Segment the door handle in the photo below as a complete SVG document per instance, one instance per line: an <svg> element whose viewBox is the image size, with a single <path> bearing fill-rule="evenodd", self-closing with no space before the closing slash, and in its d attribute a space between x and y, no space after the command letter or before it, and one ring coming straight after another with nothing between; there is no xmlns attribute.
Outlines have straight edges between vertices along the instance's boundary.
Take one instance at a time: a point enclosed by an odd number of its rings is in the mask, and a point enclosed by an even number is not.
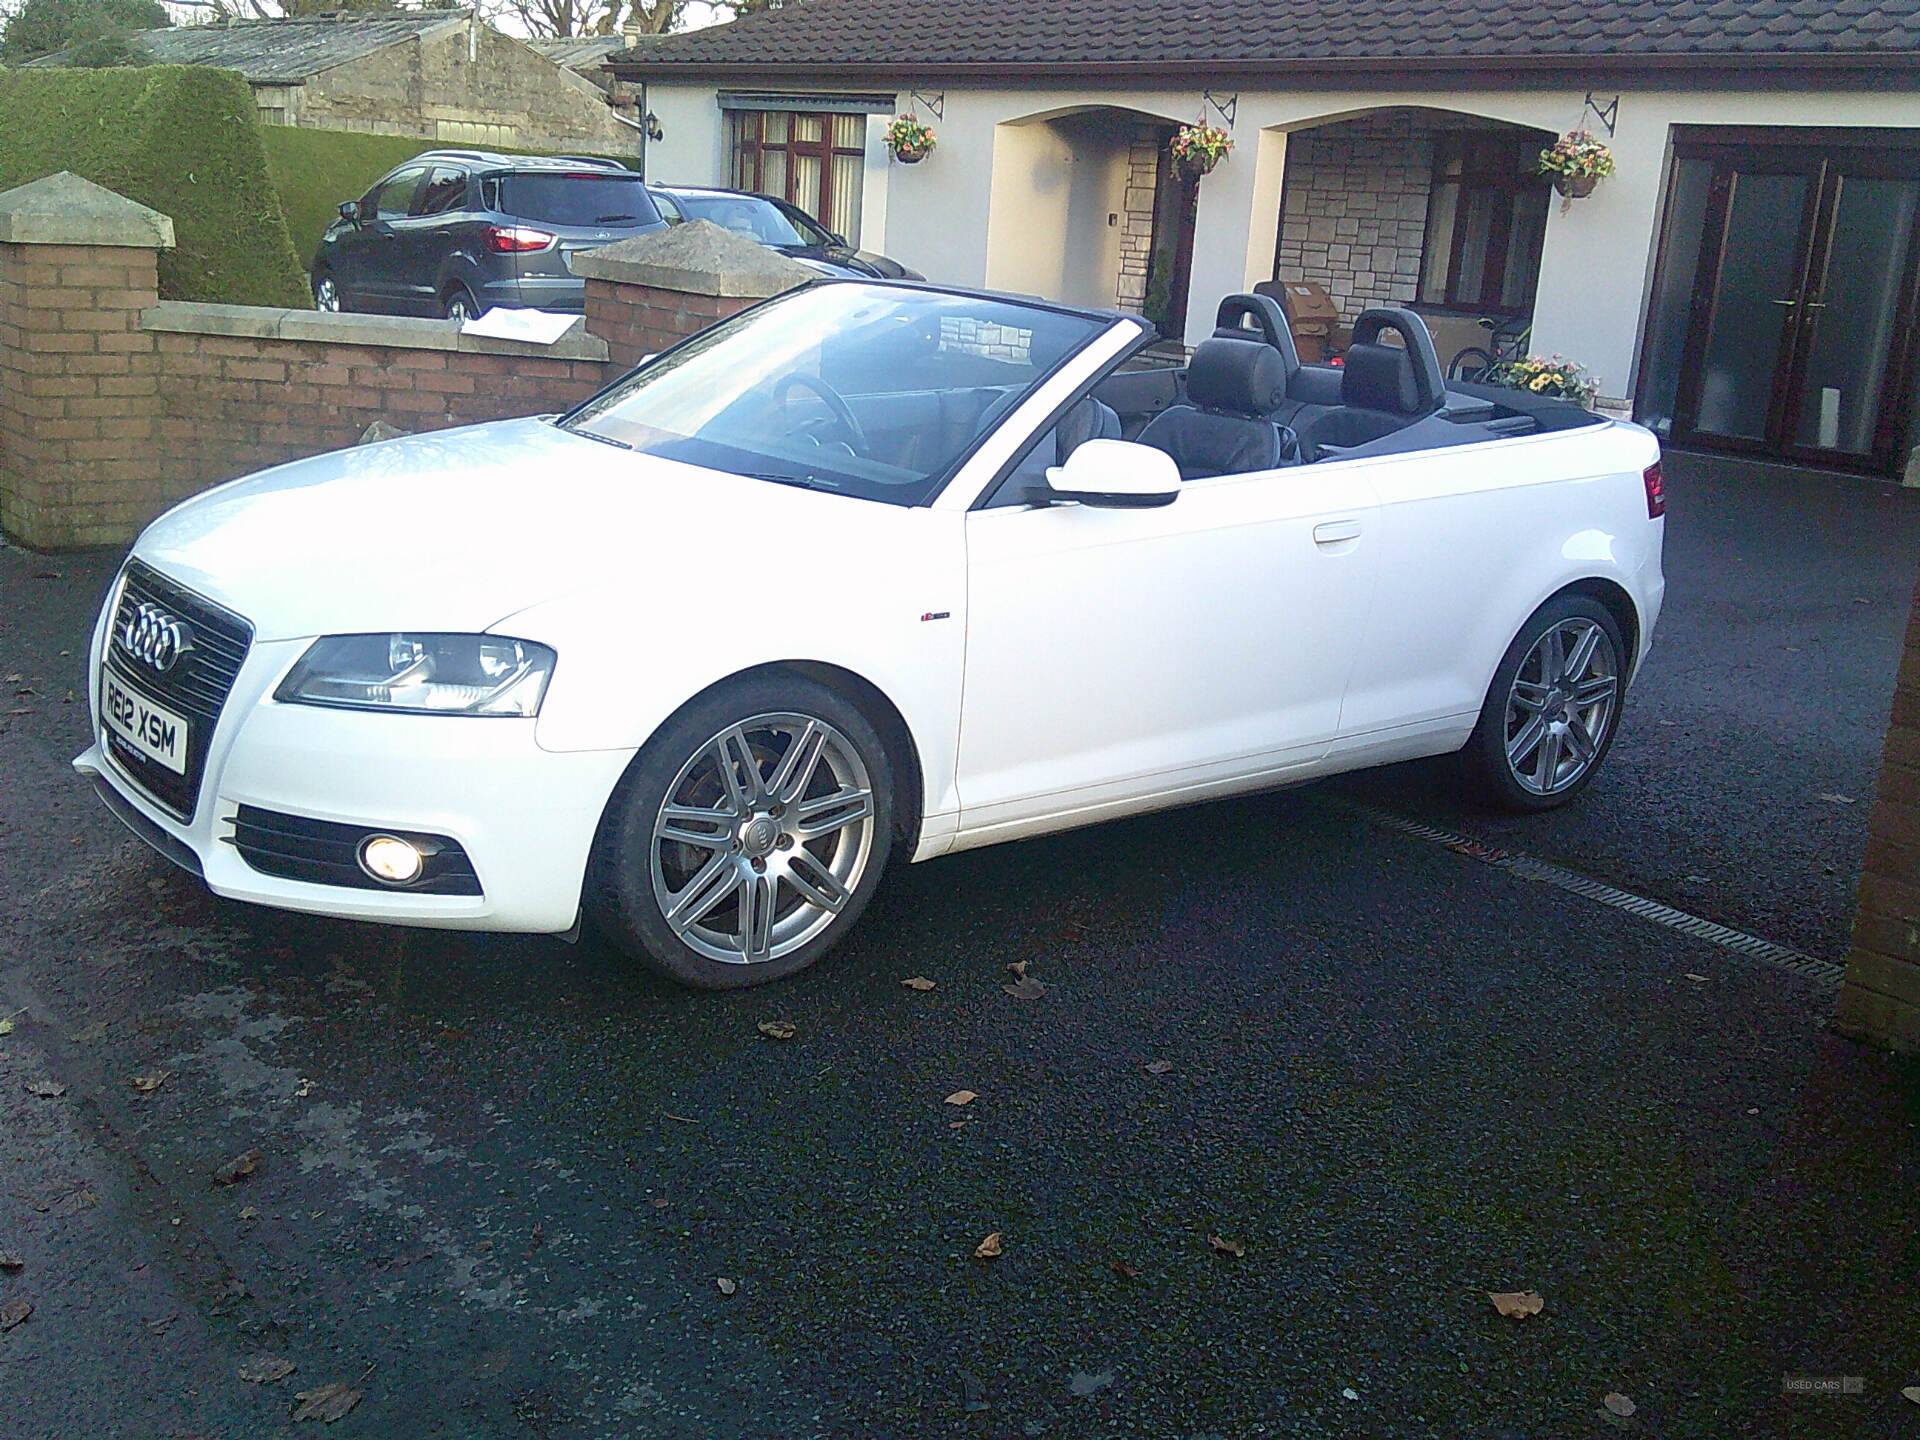
<svg viewBox="0 0 1920 1440"><path fill-rule="evenodd" d="M1316 544L1329 545L1356 539L1361 535L1361 523L1355 519L1337 521L1323 522L1315 526L1313 536Z"/></svg>

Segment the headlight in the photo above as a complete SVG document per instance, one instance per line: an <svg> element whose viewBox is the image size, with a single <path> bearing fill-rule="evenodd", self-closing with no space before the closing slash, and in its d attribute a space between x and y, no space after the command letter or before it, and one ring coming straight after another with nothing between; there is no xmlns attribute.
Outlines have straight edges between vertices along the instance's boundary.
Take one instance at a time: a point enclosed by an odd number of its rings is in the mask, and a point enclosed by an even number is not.
<svg viewBox="0 0 1920 1440"><path fill-rule="evenodd" d="M489 635L433 634L328 635L314 642L276 690L274 698L280 702L419 713L531 717L537 714L556 659L555 652L540 644Z"/></svg>

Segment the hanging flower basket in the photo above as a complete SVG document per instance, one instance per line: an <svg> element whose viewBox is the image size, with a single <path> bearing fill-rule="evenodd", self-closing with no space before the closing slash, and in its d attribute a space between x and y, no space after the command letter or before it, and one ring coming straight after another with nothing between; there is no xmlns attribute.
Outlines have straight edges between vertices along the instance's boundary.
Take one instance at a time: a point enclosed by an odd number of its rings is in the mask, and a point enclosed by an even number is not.
<svg viewBox="0 0 1920 1440"><path fill-rule="evenodd" d="M1169 152L1175 164L1186 178L1196 180L1212 172L1232 149L1233 141L1225 131L1202 122L1184 127L1177 131L1169 144Z"/></svg>
<svg viewBox="0 0 1920 1440"><path fill-rule="evenodd" d="M918 120L914 112L907 112L893 118L885 133L885 143L891 155L903 164L917 164L935 148L936 138L932 129Z"/></svg>
<svg viewBox="0 0 1920 1440"><path fill-rule="evenodd" d="M1592 193L1598 181L1615 173L1615 163L1608 147L1584 129L1569 132L1539 154L1538 173L1549 176L1556 191L1568 199L1583 198Z"/></svg>

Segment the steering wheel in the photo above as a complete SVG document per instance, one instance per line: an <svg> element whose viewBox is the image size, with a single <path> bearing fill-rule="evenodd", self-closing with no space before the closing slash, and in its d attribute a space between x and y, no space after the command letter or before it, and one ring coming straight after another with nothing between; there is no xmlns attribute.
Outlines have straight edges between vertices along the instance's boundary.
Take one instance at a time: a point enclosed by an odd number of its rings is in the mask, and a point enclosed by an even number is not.
<svg viewBox="0 0 1920 1440"><path fill-rule="evenodd" d="M845 442L856 456L869 455L869 441L863 427L839 392L822 379L802 371L791 371L769 386L772 398L784 404L788 392L797 386L811 392L827 406L835 423L843 433Z"/></svg>

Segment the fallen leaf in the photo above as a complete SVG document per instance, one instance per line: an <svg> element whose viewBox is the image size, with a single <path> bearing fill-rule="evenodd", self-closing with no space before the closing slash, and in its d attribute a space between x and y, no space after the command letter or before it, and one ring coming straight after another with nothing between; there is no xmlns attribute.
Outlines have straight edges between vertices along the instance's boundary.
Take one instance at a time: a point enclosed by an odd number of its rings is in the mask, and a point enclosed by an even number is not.
<svg viewBox="0 0 1920 1440"><path fill-rule="evenodd" d="M11 1034L15 1028L15 1022L10 1018L0 1018L0 1036Z"/></svg>
<svg viewBox="0 0 1920 1440"><path fill-rule="evenodd" d="M1903 1388L1900 1393L1904 1398L1920 1406L1920 1385L1912 1385Z"/></svg>
<svg viewBox="0 0 1920 1440"><path fill-rule="evenodd" d="M667 1208L670 1202L666 1197L656 1197L650 1202L652 1207L658 1209L663 1209Z"/></svg>
<svg viewBox="0 0 1920 1440"><path fill-rule="evenodd" d="M238 1368L238 1376L244 1382L263 1385L276 1383L290 1374L297 1368L295 1362L278 1356L262 1355L245 1360Z"/></svg>
<svg viewBox="0 0 1920 1440"><path fill-rule="evenodd" d="M1113 1385L1115 1378L1115 1371L1107 1370L1097 1373L1076 1371L1071 1375L1069 1386L1071 1394L1078 1397L1090 1396Z"/></svg>
<svg viewBox="0 0 1920 1440"><path fill-rule="evenodd" d="M1030 1000L1044 997L1048 992L1048 987L1037 980L1024 976L1012 984L1003 985L1003 989L1012 997L1021 1000Z"/></svg>
<svg viewBox="0 0 1920 1440"><path fill-rule="evenodd" d="M1637 1410L1635 1403L1627 1396L1618 1392L1610 1392L1603 1398L1602 1405L1612 1414L1623 1418L1632 1416Z"/></svg>
<svg viewBox="0 0 1920 1440"><path fill-rule="evenodd" d="M1358 1392L1351 1387L1344 1387L1340 1393L1343 1399L1350 1401L1358 1401L1360 1398Z"/></svg>
<svg viewBox="0 0 1920 1440"><path fill-rule="evenodd" d="M957 1130L965 1128L970 1122L966 1119L957 1119L949 1122L949 1128L952 1130Z"/></svg>
<svg viewBox="0 0 1920 1440"><path fill-rule="evenodd" d="M17 1271L24 1268L25 1261L13 1252L0 1251L0 1270L9 1271Z"/></svg>
<svg viewBox="0 0 1920 1440"><path fill-rule="evenodd" d="M973 1252L975 1258L985 1260L996 1258L1002 1254L1002 1236L1000 1232L992 1232L983 1239Z"/></svg>
<svg viewBox="0 0 1920 1440"><path fill-rule="evenodd" d="M1701 983L1708 981L1709 977L1705 975L1692 972L1685 972L1685 978L1692 982Z"/></svg>
<svg viewBox="0 0 1920 1440"><path fill-rule="evenodd" d="M729 1277L718 1277L715 1282L718 1290L724 1296L732 1296L738 1291L738 1283Z"/></svg>
<svg viewBox="0 0 1920 1440"><path fill-rule="evenodd" d="M299 1403L292 1416L293 1421L316 1420L330 1423L346 1415L362 1398L362 1391L344 1382L338 1382L297 1393L294 1398Z"/></svg>
<svg viewBox="0 0 1920 1440"><path fill-rule="evenodd" d="M1006 968L1018 979L1026 979L1029 962L1024 960L1009 963Z"/></svg>
<svg viewBox="0 0 1920 1440"><path fill-rule="evenodd" d="M1208 1245L1217 1253L1239 1257L1244 1255L1245 1249L1244 1243L1216 1235L1208 1236Z"/></svg>
<svg viewBox="0 0 1920 1440"><path fill-rule="evenodd" d="M256 1207L250 1205L243 1208L239 1213L238 1218L244 1221L257 1219L260 1213Z"/></svg>
<svg viewBox="0 0 1920 1440"><path fill-rule="evenodd" d="M797 1033L797 1027L794 1023L783 1020L765 1020L758 1023L756 1028L761 1035L767 1038L782 1041L792 1039Z"/></svg>
<svg viewBox="0 0 1920 1440"><path fill-rule="evenodd" d="M945 1097L944 1103L950 1106L965 1106L971 1103L979 1097L976 1093L966 1089L961 1089L950 1094Z"/></svg>
<svg viewBox="0 0 1920 1440"><path fill-rule="evenodd" d="M138 1075L130 1077L129 1082L134 1089L143 1094L151 1093L159 1089L170 1076L172 1072L167 1070L161 1070L150 1075Z"/></svg>
<svg viewBox="0 0 1920 1440"><path fill-rule="evenodd" d="M905 987L918 992L926 992L934 990L936 986L935 982L930 979L918 976L903 979L900 983Z"/></svg>
<svg viewBox="0 0 1920 1440"><path fill-rule="evenodd" d="M1144 1068L1147 1073L1155 1075L1161 1075L1171 1072L1174 1067L1173 1062L1162 1059L1156 1059L1145 1064Z"/></svg>
<svg viewBox="0 0 1920 1440"><path fill-rule="evenodd" d="M1816 800L1828 803L1851 806L1856 803L1855 798L1835 793L1823 792L1813 796Z"/></svg>
<svg viewBox="0 0 1920 1440"><path fill-rule="evenodd" d="M1488 1292L1490 1300L1501 1316L1514 1319L1523 1319L1541 1313L1544 1307L1543 1297L1536 1291L1520 1292Z"/></svg>
<svg viewBox="0 0 1920 1440"><path fill-rule="evenodd" d="M217 1166L212 1175L218 1184L229 1186L235 1184L243 1177L253 1174L264 1157L260 1149L251 1149Z"/></svg>
<svg viewBox="0 0 1920 1440"><path fill-rule="evenodd" d="M48 1079L24 1081L24 1088L27 1093L42 1098L56 1098L65 1094L67 1089L65 1085Z"/></svg>
<svg viewBox="0 0 1920 1440"><path fill-rule="evenodd" d="M1111 1267L1115 1273L1124 1278L1129 1279L1137 1278L1141 1272L1135 1267L1124 1261L1116 1259L1111 1262Z"/></svg>
<svg viewBox="0 0 1920 1440"><path fill-rule="evenodd" d="M34 1306L28 1301L17 1299L0 1306L0 1334L9 1331L24 1322L34 1311Z"/></svg>
<svg viewBox="0 0 1920 1440"><path fill-rule="evenodd" d="M1756 1116L1760 1113L1757 1107L1748 1108L1745 1113L1749 1116Z"/></svg>

